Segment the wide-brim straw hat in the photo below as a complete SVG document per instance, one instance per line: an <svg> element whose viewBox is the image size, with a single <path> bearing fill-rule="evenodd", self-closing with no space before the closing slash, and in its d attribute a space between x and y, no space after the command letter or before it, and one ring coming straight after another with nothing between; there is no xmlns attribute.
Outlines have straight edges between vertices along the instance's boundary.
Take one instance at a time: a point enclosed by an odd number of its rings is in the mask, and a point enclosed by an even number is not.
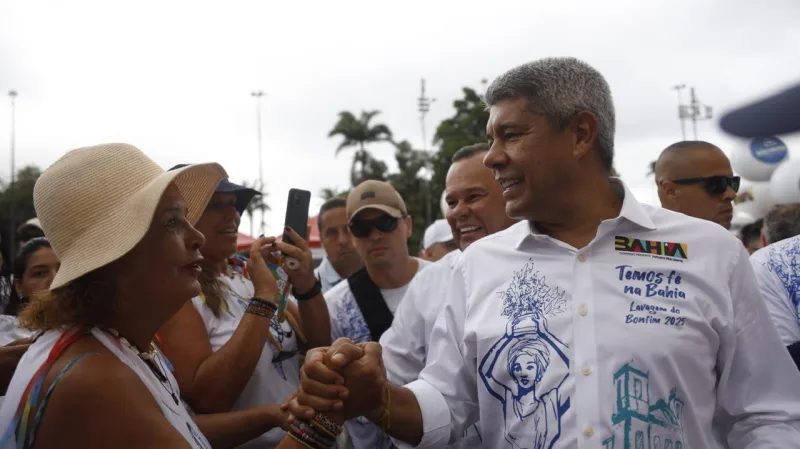
<svg viewBox="0 0 800 449"><path fill-rule="evenodd" d="M219 164L213 163L192 165L168 173L133 145L113 143L75 149L67 153L46 170L38 179L34 188L34 205L43 230L61 264L60 268L50 287L55 290L82 276L119 259L135 247L147 233L162 195L169 185L174 182L188 206L188 221L194 225L203 213L218 184L227 174Z"/></svg>

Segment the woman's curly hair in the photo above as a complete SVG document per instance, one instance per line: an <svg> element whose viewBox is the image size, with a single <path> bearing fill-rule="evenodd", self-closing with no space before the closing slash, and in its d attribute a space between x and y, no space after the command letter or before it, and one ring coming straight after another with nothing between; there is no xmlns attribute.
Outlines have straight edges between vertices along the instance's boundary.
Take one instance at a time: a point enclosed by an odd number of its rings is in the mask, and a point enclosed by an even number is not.
<svg viewBox="0 0 800 449"><path fill-rule="evenodd" d="M66 285L53 290L39 293L32 296L29 303L19 314L19 325L32 330L45 330L84 325L93 326L109 326L117 310L117 291L114 285L103 275L104 269L96 270L70 282Z"/></svg>

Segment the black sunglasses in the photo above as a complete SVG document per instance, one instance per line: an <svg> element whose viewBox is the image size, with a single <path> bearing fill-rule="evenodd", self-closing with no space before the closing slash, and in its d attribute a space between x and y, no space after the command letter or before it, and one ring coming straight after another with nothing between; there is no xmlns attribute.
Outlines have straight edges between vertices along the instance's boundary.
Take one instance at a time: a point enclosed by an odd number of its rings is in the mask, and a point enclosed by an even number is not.
<svg viewBox="0 0 800 449"><path fill-rule="evenodd" d="M684 185L702 183L704 184L704 188L710 195L718 195L723 194L729 186L734 192L738 192L740 185L740 176L711 176L707 177L688 178L675 180L671 182Z"/></svg>
<svg viewBox="0 0 800 449"><path fill-rule="evenodd" d="M399 219L388 215L381 215L372 219L357 219L350 222L349 227L353 236L360 238L368 237L374 228L383 233L389 233L397 229L399 223Z"/></svg>

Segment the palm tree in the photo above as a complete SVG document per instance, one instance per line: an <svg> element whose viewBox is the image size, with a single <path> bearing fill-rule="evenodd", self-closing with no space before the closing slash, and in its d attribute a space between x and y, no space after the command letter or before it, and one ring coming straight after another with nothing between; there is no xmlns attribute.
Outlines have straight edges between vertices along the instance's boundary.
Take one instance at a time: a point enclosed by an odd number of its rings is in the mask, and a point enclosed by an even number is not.
<svg viewBox="0 0 800 449"><path fill-rule="evenodd" d="M345 198L350 191L341 191L335 188L322 188L319 193L319 197L325 201L329 200L336 197L341 197Z"/></svg>
<svg viewBox="0 0 800 449"><path fill-rule="evenodd" d="M367 144L383 141L391 141L392 133L386 124L371 124L372 119L381 112L377 110L371 111L362 111L358 118L352 113L348 111L339 112L339 119L333 128L329 133L329 137L341 136L342 140L334 153L338 155L343 149L355 148L356 152L353 158L350 175L352 187L358 185L362 180L365 170L373 161L366 148Z"/></svg>
<svg viewBox="0 0 800 449"><path fill-rule="evenodd" d="M244 212L250 218L250 235L254 236L254 215L255 211L259 211L263 215L266 211L270 211L271 207L266 202L266 197L268 196L268 192L263 187L260 189L258 188L259 182L254 180L251 185L247 180L241 183L245 187L252 188L260 191L261 195L255 196L248 204Z"/></svg>

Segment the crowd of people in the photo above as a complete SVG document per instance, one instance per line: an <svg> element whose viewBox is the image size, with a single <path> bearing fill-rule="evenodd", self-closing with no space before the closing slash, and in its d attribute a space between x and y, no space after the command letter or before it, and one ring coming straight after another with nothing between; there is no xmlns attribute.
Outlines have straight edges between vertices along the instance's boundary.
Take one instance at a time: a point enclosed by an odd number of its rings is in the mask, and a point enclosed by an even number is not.
<svg viewBox="0 0 800 449"><path fill-rule="evenodd" d="M42 174L33 190L37 218L24 226L0 326L0 386L6 391L0 411L1 449L14 448L383 448L424 447L537 449L591 447L609 449L800 448L800 205L779 205L736 237L729 231L739 183L723 150L705 141L679 142L664 149L654 168L662 208L639 203L620 179L609 176L614 158L615 113L610 89L600 72L575 58L548 58L515 67L494 80L486 91L488 141L457 150L446 177L446 217L430 225L416 257L407 247L412 223L404 200L389 182L364 181L343 198L329 199L319 210L318 225L326 257L315 270L308 244L295 229L285 228L287 238L260 235L244 258L236 253L241 213L260 192L231 182L219 163L183 164L165 171L139 149L127 144L104 144L69 151ZM766 104L746 125L763 122L758 134L772 135ZM735 135L747 109L734 113L724 126Z"/></svg>

